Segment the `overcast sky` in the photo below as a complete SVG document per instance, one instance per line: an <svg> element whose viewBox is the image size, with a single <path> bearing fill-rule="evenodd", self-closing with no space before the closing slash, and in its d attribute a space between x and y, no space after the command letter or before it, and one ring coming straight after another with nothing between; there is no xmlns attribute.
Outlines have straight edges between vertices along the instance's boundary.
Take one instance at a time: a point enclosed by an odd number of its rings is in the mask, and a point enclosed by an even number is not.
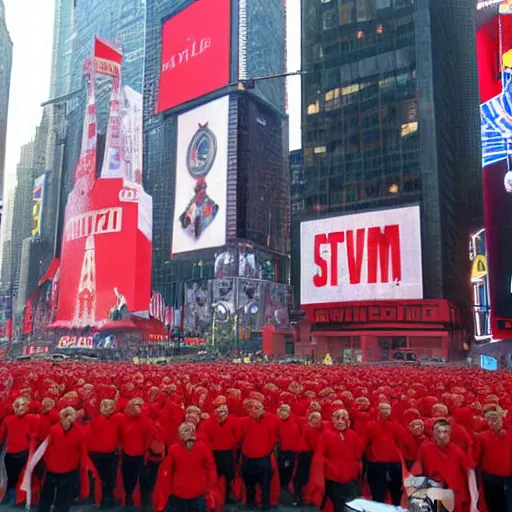
<svg viewBox="0 0 512 512"><path fill-rule="evenodd" d="M42 114L41 103L48 98L50 82L54 7L54 0L4 0L6 11L7 25L14 45L9 108L6 161L6 173L5 192L15 184L15 173L21 146L33 139ZM300 0L288 0L288 71L300 70ZM300 110L301 106L300 93L300 77L290 77L289 81L288 100L290 119L290 149L300 148Z"/></svg>

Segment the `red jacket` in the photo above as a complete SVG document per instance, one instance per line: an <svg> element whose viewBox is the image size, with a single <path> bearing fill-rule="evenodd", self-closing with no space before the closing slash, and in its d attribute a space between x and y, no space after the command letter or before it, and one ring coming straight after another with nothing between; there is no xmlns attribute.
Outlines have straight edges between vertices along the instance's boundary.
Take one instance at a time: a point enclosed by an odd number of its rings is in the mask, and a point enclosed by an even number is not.
<svg viewBox="0 0 512 512"><path fill-rule="evenodd" d="M304 452L314 452L316 449L320 438L322 434L324 429L322 424L319 428L313 428L306 424L303 428L299 446L299 451Z"/></svg>
<svg viewBox="0 0 512 512"><path fill-rule="evenodd" d="M423 434L420 436L414 436L411 432L407 431L404 435L402 442L403 455L406 460L415 462L418 452L422 444L427 440L427 436Z"/></svg>
<svg viewBox="0 0 512 512"><path fill-rule="evenodd" d="M225 421L221 424L213 417L205 421L202 428L202 433L204 440L212 451L223 451L232 450L239 444L240 426L240 419L230 414Z"/></svg>
<svg viewBox="0 0 512 512"><path fill-rule="evenodd" d="M407 431L406 429L393 420L377 420L368 423L366 432L367 452L368 461L373 462L400 463L401 460L399 448L401 440Z"/></svg>
<svg viewBox="0 0 512 512"><path fill-rule="evenodd" d="M262 458L270 455L276 445L278 437L278 426L276 417L266 411L259 420L255 420L250 417L243 418L241 422L240 435L242 446L242 454L249 458Z"/></svg>
<svg viewBox="0 0 512 512"><path fill-rule="evenodd" d="M278 434L278 439L280 450L284 452L294 452L298 451L300 443L300 438L299 429L298 425L296 421L293 417L289 417L288 419L283 421L281 418L277 418Z"/></svg>
<svg viewBox="0 0 512 512"><path fill-rule="evenodd" d="M501 477L512 477L512 433L509 429L505 429L503 436L498 436L493 430L486 430L477 436L476 451L476 462L484 472Z"/></svg>
<svg viewBox="0 0 512 512"><path fill-rule="evenodd" d="M330 429L325 429L319 439L315 455L323 458L324 464L325 479L341 483L349 483L357 480L359 476L361 467L360 464L364 451L364 446L362 440L354 431L347 429L343 433Z"/></svg>
<svg viewBox="0 0 512 512"><path fill-rule="evenodd" d="M65 431L60 423L50 427L49 438L49 444L44 456L44 459L47 471L54 473L67 473L77 469L87 460L86 443L86 439L84 427L75 423L69 430Z"/></svg>
<svg viewBox="0 0 512 512"><path fill-rule="evenodd" d="M0 427L0 442L2 443L6 440L6 453L16 453L28 451L30 447L30 442L37 437L39 424L37 415L31 414L25 414L24 416L20 417L16 415L7 416Z"/></svg>
<svg viewBox="0 0 512 512"><path fill-rule="evenodd" d="M100 414L92 419L92 420L87 427L87 447L89 452L106 453L111 453L115 451L120 441L120 434L121 426L124 420L123 415L119 413L115 413L109 417Z"/></svg>
<svg viewBox="0 0 512 512"><path fill-rule="evenodd" d="M146 415L132 416L122 415L120 430L120 444L124 452L130 456L139 456L144 455L151 445L153 438L159 439L160 433L156 426Z"/></svg>
<svg viewBox="0 0 512 512"><path fill-rule="evenodd" d="M177 443L171 446L165 465L164 471L159 474L159 478L167 479L166 483L169 487L172 495L178 498L187 499L197 498L206 494L208 490L214 488L217 484L217 470L212 453L203 441L197 441L190 451L181 443Z"/></svg>
<svg viewBox="0 0 512 512"><path fill-rule="evenodd" d="M462 512L471 502L468 479L470 465L465 453L460 447L451 442L445 447L438 447L434 442L426 441L420 448L418 453L417 462L420 466L417 473L422 476L426 476L440 482L448 488L453 490L455 494L455 512Z"/></svg>
<svg viewBox="0 0 512 512"><path fill-rule="evenodd" d="M60 422L60 414L57 409L53 408L49 412L45 414L41 414L38 416L39 424L38 437L41 442L45 440L49 433L51 427L56 424Z"/></svg>

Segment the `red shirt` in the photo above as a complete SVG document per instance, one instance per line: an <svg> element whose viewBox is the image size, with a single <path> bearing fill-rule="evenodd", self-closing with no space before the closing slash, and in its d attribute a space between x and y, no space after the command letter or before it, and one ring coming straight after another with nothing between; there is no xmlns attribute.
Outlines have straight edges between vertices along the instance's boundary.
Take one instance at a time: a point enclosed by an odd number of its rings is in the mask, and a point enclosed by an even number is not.
<svg viewBox="0 0 512 512"><path fill-rule="evenodd" d="M211 450L216 451L222 451L233 450L237 445L239 441L240 425L240 420L234 416L229 415L223 423L219 423L215 418L211 418L205 421L203 424L202 432L204 440Z"/></svg>
<svg viewBox="0 0 512 512"><path fill-rule="evenodd" d="M417 460L421 466L422 470L421 475L431 478L443 484L448 488L453 490L455 494L455 512L461 512L471 501L469 490L468 477L470 465L466 455L460 447L450 442L446 447L440 447L431 441L426 441L419 449Z"/></svg>
<svg viewBox="0 0 512 512"><path fill-rule="evenodd" d="M283 421L281 418L277 418L278 432L278 440L281 451L286 452L294 452L298 451L300 442L300 437L298 424L293 417L289 417L288 419Z"/></svg>
<svg viewBox="0 0 512 512"><path fill-rule="evenodd" d="M407 431L402 440L402 446L404 458L409 461L415 461L417 457L418 452L421 446L427 439L426 435L414 436L411 432Z"/></svg>
<svg viewBox="0 0 512 512"><path fill-rule="evenodd" d="M100 453L111 453L116 450L120 440L120 429L124 419L122 414L118 413L115 413L109 417L100 414L92 419L92 420L87 427L87 443L88 451Z"/></svg>
<svg viewBox="0 0 512 512"><path fill-rule="evenodd" d="M250 417L246 417L242 419L241 430L242 454L249 458L262 458L270 455L274 449L277 442L278 432L277 417L271 414L266 411L258 421Z"/></svg>
<svg viewBox="0 0 512 512"><path fill-rule="evenodd" d="M160 438L158 430L153 422L146 415L132 416L122 415L120 430L120 444L124 452L130 456L139 456L144 455L149 448L153 438Z"/></svg>
<svg viewBox="0 0 512 512"><path fill-rule="evenodd" d="M60 422L60 414L57 409L53 408L48 413L44 414L40 414L38 418L39 420L39 428L38 437L41 442L45 440L49 433L51 427L56 424Z"/></svg>
<svg viewBox="0 0 512 512"><path fill-rule="evenodd" d="M300 441L299 451L304 452L313 452L317 449L318 442L323 431L324 430L322 425L317 428L313 428L308 425L304 425Z"/></svg>
<svg viewBox="0 0 512 512"><path fill-rule="evenodd" d="M207 490L217 485L217 471L211 450L201 441L197 441L189 451L182 443L178 443L170 447L168 459L168 464L162 472L162 478L170 479L171 492L175 497L183 499L191 499L199 497L205 494Z"/></svg>
<svg viewBox="0 0 512 512"><path fill-rule="evenodd" d="M49 472L56 473L67 473L75 470L79 468L81 461L85 460L86 455L86 439L84 429L81 425L73 424L69 430L65 431L60 423L50 427L49 438L49 444L44 456L46 468Z"/></svg>
<svg viewBox="0 0 512 512"><path fill-rule="evenodd" d="M368 423L366 435L367 439L367 455L368 461L372 462L401 463L400 453L398 448L400 440L405 433L406 429L393 420L377 420Z"/></svg>
<svg viewBox="0 0 512 512"><path fill-rule="evenodd" d="M325 472L325 478L329 480L341 483L349 483L357 480L359 476L361 467L360 463L364 450L364 446L360 437L353 431L348 429L343 432L330 429L325 429L323 433L319 438L318 445L314 455L323 457Z"/></svg>
<svg viewBox="0 0 512 512"><path fill-rule="evenodd" d="M503 436L498 436L493 430L487 430L478 435L476 447L476 461L482 470L493 475L504 477L508 477L512 476L512 433L509 429L505 429Z"/></svg>
<svg viewBox="0 0 512 512"><path fill-rule="evenodd" d="M31 440L37 437L39 424L37 415L30 414L26 414L23 416L11 415L6 417L0 428L0 439L2 443L6 439L6 453L18 453L30 450L29 449Z"/></svg>

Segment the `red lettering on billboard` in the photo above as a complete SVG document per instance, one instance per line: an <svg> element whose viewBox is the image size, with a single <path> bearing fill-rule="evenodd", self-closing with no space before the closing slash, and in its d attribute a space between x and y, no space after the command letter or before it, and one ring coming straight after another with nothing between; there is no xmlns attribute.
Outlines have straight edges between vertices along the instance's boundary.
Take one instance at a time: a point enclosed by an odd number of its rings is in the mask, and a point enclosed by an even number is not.
<svg viewBox="0 0 512 512"><path fill-rule="evenodd" d="M207 94L228 85L230 77L231 4L230 0L204 0L194 3L164 23L162 31L162 49L159 97L157 111L161 112Z"/></svg>
<svg viewBox="0 0 512 512"><path fill-rule="evenodd" d="M367 283L371 284L379 282L384 283L389 283L389 273L391 264L391 281L400 281L402 276L401 267L400 240L400 231L398 225L391 225L384 228L377 227L358 229L354 234L354 230L346 230L346 250L349 280L350 284L360 284L364 257L365 240L367 240L367 260L368 264ZM330 286L338 286L339 276L339 245L345 243L345 232L331 232L333 233L315 235L314 244L314 261L318 268L318 272L313 278L314 286L319 287L327 286L329 279L329 263L322 254L322 246L330 245Z"/></svg>

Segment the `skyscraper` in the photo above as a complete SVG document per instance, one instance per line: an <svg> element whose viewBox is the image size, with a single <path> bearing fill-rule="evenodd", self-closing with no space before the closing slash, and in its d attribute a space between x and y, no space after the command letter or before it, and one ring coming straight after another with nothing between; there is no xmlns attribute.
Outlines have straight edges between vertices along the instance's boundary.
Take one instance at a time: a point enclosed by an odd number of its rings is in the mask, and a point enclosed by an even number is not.
<svg viewBox="0 0 512 512"><path fill-rule="evenodd" d="M303 92L304 210L295 214L293 231L294 281L300 283L300 246L299 225L302 221L358 212L373 211L419 204L421 215L421 237L423 292L421 299L447 299L462 307L468 307L471 302L467 276L470 270L465 256L470 231L479 225L482 215L477 76L475 55L474 2L470 0L435 1L419 0L302 0L303 46Z"/></svg>
<svg viewBox="0 0 512 512"><path fill-rule="evenodd" d="M5 168L6 139L7 127L7 121L10 87L10 81L12 62L12 49L13 45L7 28L5 16L5 10L3 0L0 0L0 202L3 198L3 191Z"/></svg>

